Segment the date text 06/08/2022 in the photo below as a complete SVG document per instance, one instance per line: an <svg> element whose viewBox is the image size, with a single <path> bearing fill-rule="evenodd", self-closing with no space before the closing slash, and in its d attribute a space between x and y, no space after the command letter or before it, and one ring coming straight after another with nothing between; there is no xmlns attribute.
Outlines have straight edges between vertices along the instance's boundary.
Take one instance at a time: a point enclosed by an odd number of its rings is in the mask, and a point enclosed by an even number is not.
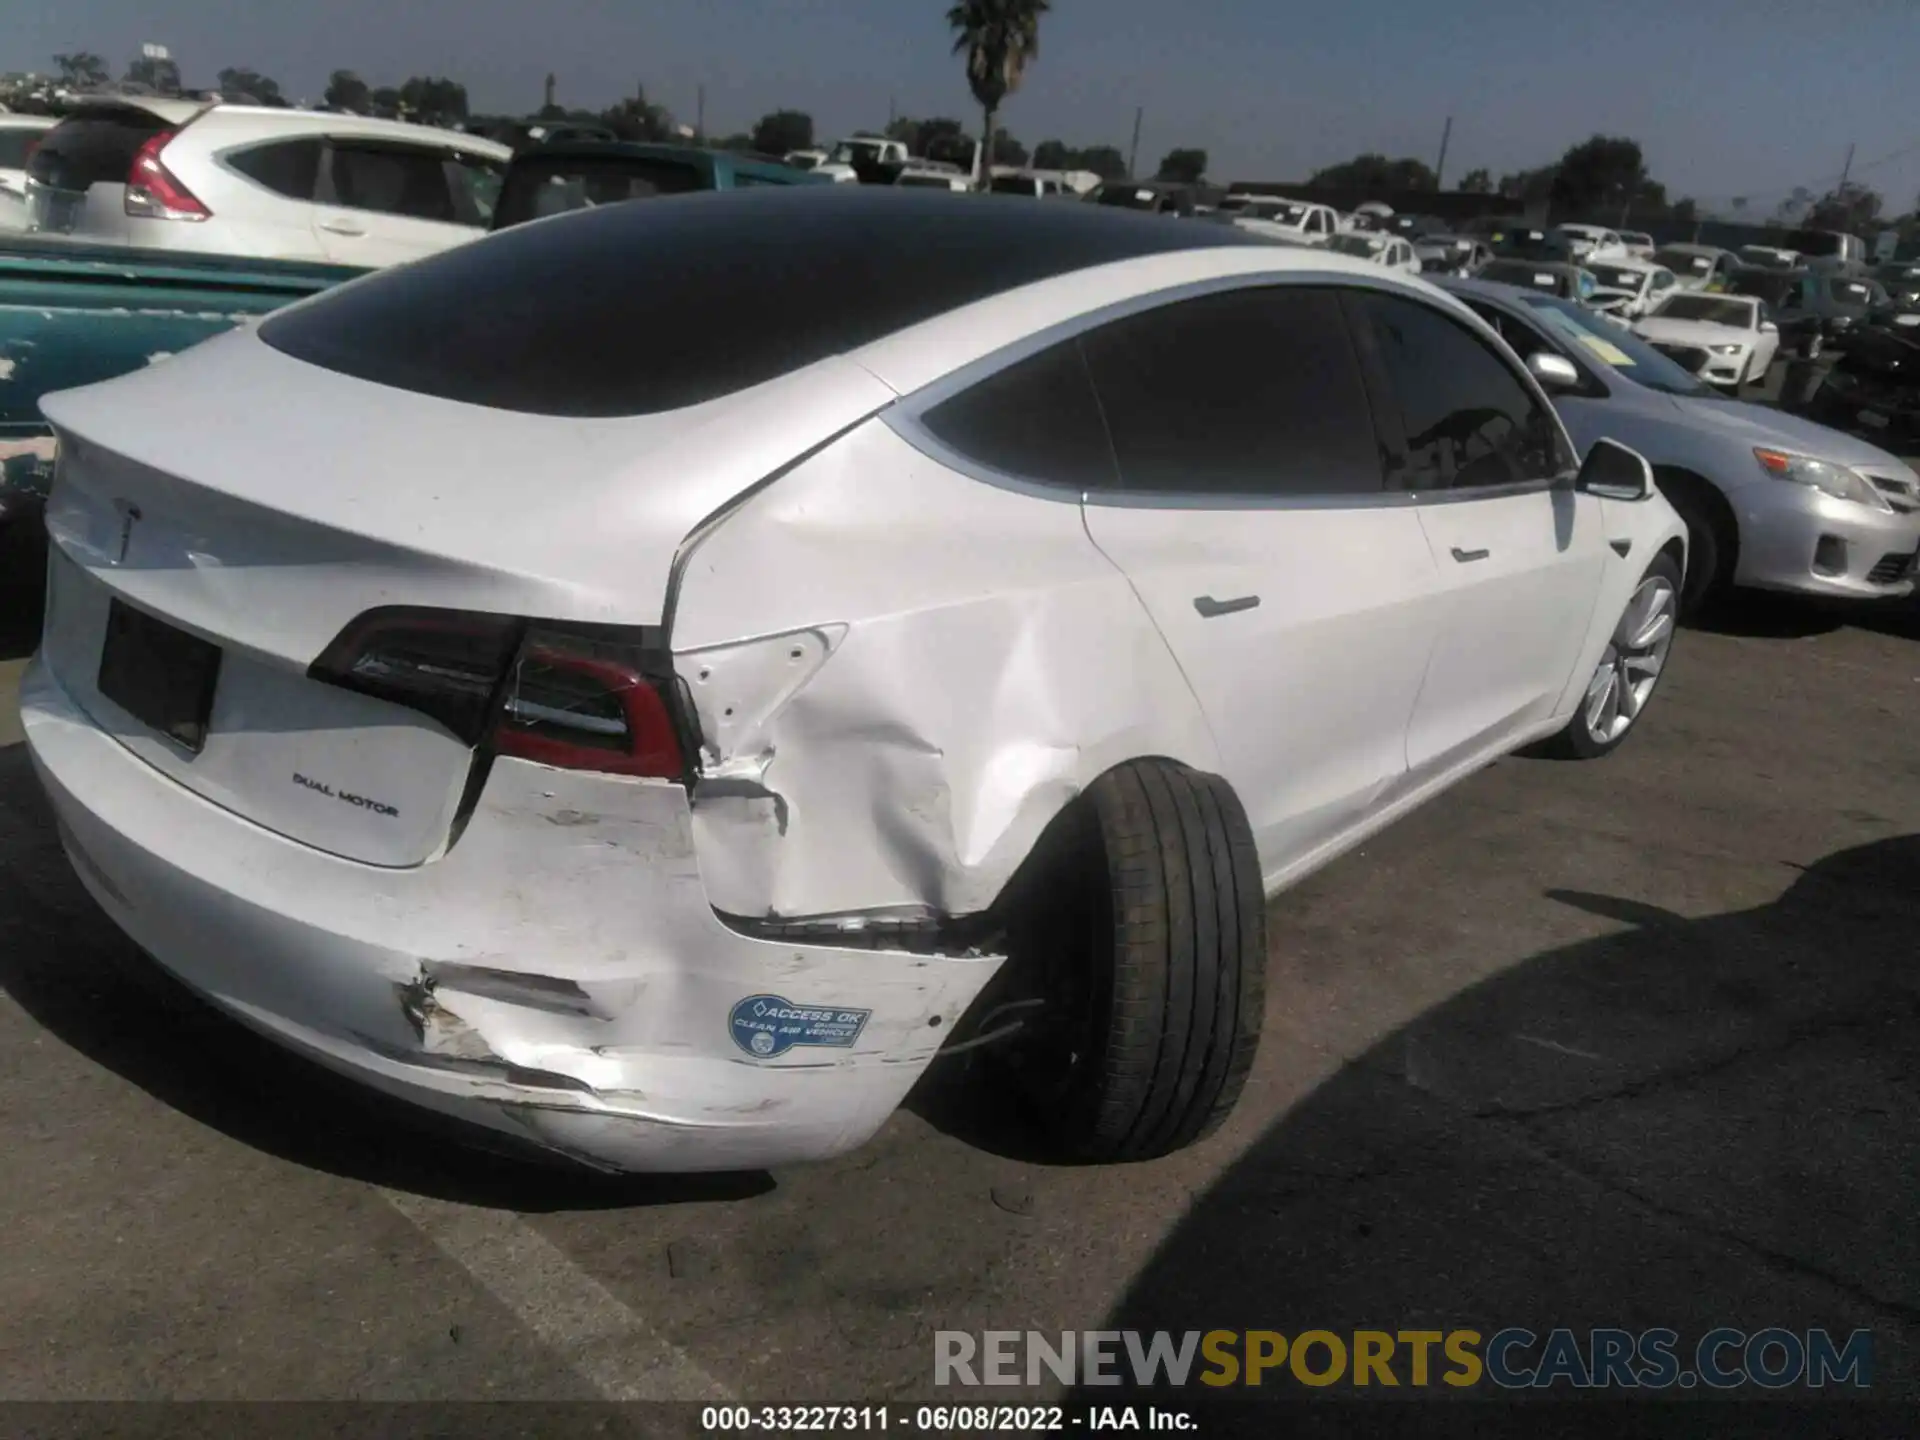
<svg viewBox="0 0 1920 1440"><path fill-rule="evenodd" d="M704 1433L765 1433L769 1434L886 1431L938 1434L976 1434L1085 1431L1194 1431L1198 1425L1185 1410L1146 1405L1080 1406L1042 1405L883 1405L709 1406L702 1410L701 1425Z"/></svg>

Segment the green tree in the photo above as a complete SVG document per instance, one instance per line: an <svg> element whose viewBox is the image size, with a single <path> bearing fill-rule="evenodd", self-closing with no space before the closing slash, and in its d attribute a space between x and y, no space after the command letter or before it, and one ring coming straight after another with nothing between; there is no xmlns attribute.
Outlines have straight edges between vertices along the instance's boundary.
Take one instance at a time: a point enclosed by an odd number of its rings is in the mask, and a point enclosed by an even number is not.
<svg viewBox="0 0 1920 1440"><path fill-rule="evenodd" d="M1627 212L1636 203L1650 204L1664 202L1664 189L1656 187L1648 175L1639 142L1626 138L1596 135L1568 150L1556 166L1550 196L1556 215L1572 221Z"/></svg>
<svg viewBox="0 0 1920 1440"><path fill-rule="evenodd" d="M992 137L997 133L996 114L1006 98L1018 88L1028 67L1037 59L1039 18L1050 10L1049 0L961 0L947 11L947 22L955 34L954 53L965 55L968 83L983 112L982 136ZM976 168L976 179L985 171L986 158L983 153Z"/></svg>
<svg viewBox="0 0 1920 1440"><path fill-rule="evenodd" d="M1309 177L1308 185L1381 191L1437 189L1437 176L1424 162L1411 158L1392 160L1381 154L1369 152L1344 163L1322 169Z"/></svg>
<svg viewBox="0 0 1920 1440"><path fill-rule="evenodd" d="M1814 205L1806 221L1809 228L1828 229L1865 236L1875 225L1883 207L1883 198L1869 187L1850 181L1823 195Z"/></svg>
<svg viewBox="0 0 1920 1440"><path fill-rule="evenodd" d="M1077 168L1069 163L1073 152L1059 139L1047 139L1038 143L1033 151L1031 161L1033 168L1047 170L1061 170Z"/></svg>
<svg viewBox="0 0 1920 1440"><path fill-rule="evenodd" d="M600 115L599 120L623 140L658 142L671 138L673 131L672 117L665 108L648 102L641 87L634 96L626 98ZM747 144L738 148L751 148L750 136ZM736 148L728 143L721 148Z"/></svg>
<svg viewBox="0 0 1920 1440"><path fill-rule="evenodd" d="M249 69L228 67L217 72L217 87L222 96L230 100L244 98L259 105L284 107L288 104L277 81Z"/></svg>
<svg viewBox="0 0 1920 1440"><path fill-rule="evenodd" d="M1698 215L1696 203L1692 198L1683 198L1671 205L1669 213L1672 222L1683 225L1691 225L1698 222Z"/></svg>
<svg viewBox="0 0 1920 1440"><path fill-rule="evenodd" d="M909 152L928 159L953 163L970 164L973 159L973 140L958 120L948 117L935 117L919 122L914 138L908 145Z"/></svg>
<svg viewBox="0 0 1920 1440"><path fill-rule="evenodd" d="M1029 162L1029 153L1024 145L1002 128L996 131L991 149L991 164L1024 168Z"/></svg>
<svg viewBox="0 0 1920 1440"><path fill-rule="evenodd" d="M713 148L725 151L739 153L751 153L758 150L754 135L742 131L721 138L713 144ZM811 148L802 146L793 148Z"/></svg>
<svg viewBox="0 0 1920 1440"><path fill-rule="evenodd" d="M402 110L402 98L400 90L394 87L384 86L373 89L367 97L368 109L365 113L384 118L398 118Z"/></svg>
<svg viewBox="0 0 1920 1440"><path fill-rule="evenodd" d="M127 82L145 86L162 95L177 95L181 88L181 76L177 62L170 58L156 59L143 55L130 62L124 78Z"/></svg>
<svg viewBox="0 0 1920 1440"><path fill-rule="evenodd" d="M1467 173L1462 179L1459 188L1462 193L1481 194L1490 194L1493 190L1493 184L1488 170L1484 168L1477 168Z"/></svg>
<svg viewBox="0 0 1920 1440"><path fill-rule="evenodd" d="M422 124L445 127L455 127L467 119L469 111L468 100L464 85L442 77L412 76L399 89L399 108L407 118Z"/></svg>
<svg viewBox="0 0 1920 1440"><path fill-rule="evenodd" d="M1204 177L1208 158L1206 150L1194 148L1177 148L1167 153L1161 160L1156 173L1156 178L1197 185Z"/></svg>
<svg viewBox="0 0 1920 1440"><path fill-rule="evenodd" d="M91 52L74 52L66 54L57 54L53 58L63 85L76 89L94 88L106 84L110 78L110 72L103 58Z"/></svg>
<svg viewBox="0 0 1920 1440"><path fill-rule="evenodd" d="M792 151L814 148L814 123L810 114L790 109L782 109L762 116L751 131L752 149L764 154L784 155Z"/></svg>
<svg viewBox="0 0 1920 1440"><path fill-rule="evenodd" d="M370 88L354 71L341 69L332 72L323 96L323 103L329 108L361 114L370 113L372 100Z"/></svg>
<svg viewBox="0 0 1920 1440"><path fill-rule="evenodd" d="M1071 158L1076 162L1065 168L1086 170L1097 174L1104 180L1112 180L1125 177L1127 173L1127 160L1123 153L1115 146L1095 146L1073 153Z"/></svg>

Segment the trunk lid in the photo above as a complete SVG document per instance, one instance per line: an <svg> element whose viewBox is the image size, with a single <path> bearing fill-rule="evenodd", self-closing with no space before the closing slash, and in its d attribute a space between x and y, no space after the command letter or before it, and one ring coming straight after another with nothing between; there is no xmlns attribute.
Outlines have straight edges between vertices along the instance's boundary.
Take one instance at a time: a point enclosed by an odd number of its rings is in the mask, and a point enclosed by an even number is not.
<svg viewBox="0 0 1920 1440"><path fill-rule="evenodd" d="M355 618L376 607L413 606L634 626L661 624L675 554L689 531L770 472L891 400L894 392L851 363L834 359L722 401L647 417L585 420L504 412L390 389L295 361L242 331L211 341L146 372L48 398L44 406L63 447L46 518L52 545L45 661L76 701L129 748L185 787L273 831L346 857L388 867L422 864L443 849L472 769L473 750L438 722L406 707L309 678L308 667ZM137 718L102 691L102 659L115 602L219 647L218 674L203 744L195 751Z"/></svg>

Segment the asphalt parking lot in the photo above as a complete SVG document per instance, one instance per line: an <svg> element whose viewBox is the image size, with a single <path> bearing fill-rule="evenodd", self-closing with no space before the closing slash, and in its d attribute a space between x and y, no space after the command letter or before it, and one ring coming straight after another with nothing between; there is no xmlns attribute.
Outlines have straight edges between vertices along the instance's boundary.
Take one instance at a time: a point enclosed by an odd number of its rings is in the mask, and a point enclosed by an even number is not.
<svg viewBox="0 0 1920 1440"><path fill-rule="evenodd" d="M1595 765L1507 759L1277 902L1266 1039L1243 1104L1225 1131L1191 1152L1145 1166L1099 1170L1039 1164L1014 1118L981 1111L959 1071L941 1070L868 1148L833 1164L771 1175L620 1181L532 1167L469 1149L256 1039L159 976L94 908L65 863L20 741L14 696L33 628L17 597L0 628L0 1253L0 1399L697 1399L850 1403L931 1397L935 1329L1622 1327L1872 1330L1875 1396L1920 1399L1920 1231L1911 1222L1920 1151L1920 608L1840 617L1789 604L1740 605L1714 627L1683 633L1655 708L1619 755Z"/></svg>

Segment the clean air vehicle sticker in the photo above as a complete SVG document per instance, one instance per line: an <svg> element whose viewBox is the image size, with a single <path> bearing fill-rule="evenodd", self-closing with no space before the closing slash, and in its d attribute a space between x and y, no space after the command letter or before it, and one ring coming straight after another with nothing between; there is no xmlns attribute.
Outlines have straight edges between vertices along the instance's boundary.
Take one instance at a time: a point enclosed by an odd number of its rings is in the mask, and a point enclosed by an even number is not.
<svg viewBox="0 0 1920 1440"><path fill-rule="evenodd" d="M780 996L760 994L741 999L730 1012L730 1030L735 1044L748 1055L763 1059L776 1057L797 1046L849 1048L856 1042L871 1014L871 1010L797 1005Z"/></svg>

